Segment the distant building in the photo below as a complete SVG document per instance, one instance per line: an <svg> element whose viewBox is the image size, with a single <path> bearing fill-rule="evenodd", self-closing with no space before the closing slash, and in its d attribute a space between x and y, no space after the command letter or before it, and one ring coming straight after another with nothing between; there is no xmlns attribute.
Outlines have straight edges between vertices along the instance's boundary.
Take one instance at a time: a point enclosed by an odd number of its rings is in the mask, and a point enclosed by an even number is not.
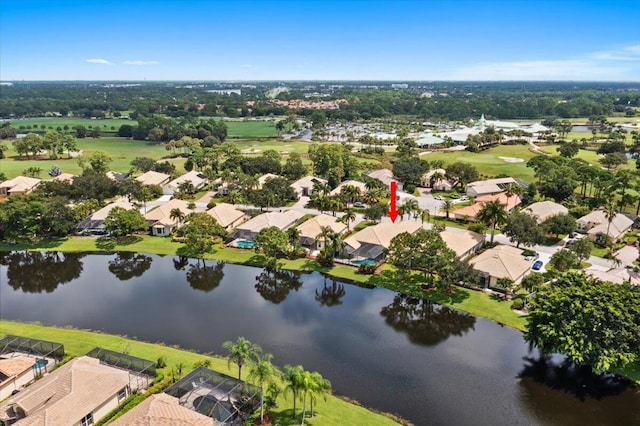
<svg viewBox="0 0 640 426"><path fill-rule="evenodd" d="M507 177L505 178L498 178L472 182L467 184L465 190L466 194L470 196L477 196L494 194L502 192L511 184L522 184L524 183L511 177Z"/></svg>
<svg viewBox="0 0 640 426"><path fill-rule="evenodd" d="M406 83L394 83L390 86L394 89L408 89L409 85Z"/></svg>
<svg viewBox="0 0 640 426"><path fill-rule="evenodd" d="M327 184L327 180L311 176L306 176L292 183L290 186L299 197L305 196L309 196L315 192L314 187L317 184Z"/></svg>
<svg viewBox="0 0 640 426"><path fill-rule="evenodd" d="M149 171L135 178L135 180L146 186L149 185L157 185L162 186L166 184L171 180L171 176L169 175L153 171Z"/></svg>
<svg viewBox="0 0 640 426"><path fill-rule="evenodd" d="M167 183L164 187L164 195L172 195L178 191L180 185L186 182L190 182L194 187L196 191L201 189L207 185L208 181L201 172L193 171L193 170Z"/></svg>

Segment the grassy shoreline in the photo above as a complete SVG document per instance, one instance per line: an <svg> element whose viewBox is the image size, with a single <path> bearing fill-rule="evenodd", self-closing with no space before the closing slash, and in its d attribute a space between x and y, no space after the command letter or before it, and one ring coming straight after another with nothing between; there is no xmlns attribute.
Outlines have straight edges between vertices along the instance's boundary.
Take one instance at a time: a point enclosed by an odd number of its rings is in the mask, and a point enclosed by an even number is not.
<svg viewBox="0 0 640 426"><path fill-rule="evenodd" d="M192 370L194 364L207 360L211 363L209 368L237 378L237 371L234 364L229 369L226 359L217 355L203 354L173 346L168 346L162 343L145 342L132 338L94 331L47 326L36 323L27 323L5 320L0 320L0 335L9 334L22 335L64 344L66 356L80 356L97 346L131 354L154 362L161 356L166 357L167 367L158 370L166 377L170 377L170 371L181 363L185 366L183 376ZM335 425L350 424L395 425L401 422L408 423L390 414L378 413L335 395L328 395L327 400L321 400L316 407L317 415L313 418L305 418L305 425ZM280 424L299 424L300 418L299 409L295 421L290 416L293 402L289 394L288 399L280 396L278 407L272 410L276 422ZM243 378L247 377L245 372Z"/></svg>
<svg viewBox="0 0 640 426"><path fill-rule="evenodd" d="M526 317L511 310L509 302L500 300L486 293L457 287L452 292L432 291L422 290L419 285L420 281L417 274L406 280L401 279L393 267L385 266L379 275L366 275L358 274L355 268L344 265L338 265L331 267L322 267L316 261L308 259L279 259L278 263L282 269L306 272L320 272L335 278L351 281L359 284L382 287L394 291L431 300L438 303L521 330L526 332ZM174 241L169 237L136 236L120 241L112 239L104 240L88 237L71 237L37 242L21 243L13 245L0 241L0 251L19 251L23 250L77 252L104 252L119 251L142 252L164 255L180 255L184 244ZM215 245L211 252L200 255L201 258L251 266L264 266L265 257L252 251L228 248L222 245ZM615 373L620 374L640 384L640 361L622 368L614 369Z"/></svg>

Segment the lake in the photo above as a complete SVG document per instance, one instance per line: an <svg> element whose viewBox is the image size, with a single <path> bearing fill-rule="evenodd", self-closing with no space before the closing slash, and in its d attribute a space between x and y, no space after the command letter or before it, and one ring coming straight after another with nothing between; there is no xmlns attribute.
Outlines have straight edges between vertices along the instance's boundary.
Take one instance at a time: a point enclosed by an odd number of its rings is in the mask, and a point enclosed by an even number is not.
<svg viewBox="0 0 640 426"><path fill-rule="evenodd" d="M300 364L309 370L317 370L333 383L334 392L361 401L364 405L403 416L418 425L640 425L640 392L621 379L596 377L583 369L564 362L562 356L541 357L536 350L531 351L519 331L458 311L379 288L366 288L334 280L318 273L270 272L258 268L176 257L135 253L93 254L35 253L16 252L0 254L0 313L2 318L99 330L224 355L222 343L242 335L274 355L276 365Z"/></svg>

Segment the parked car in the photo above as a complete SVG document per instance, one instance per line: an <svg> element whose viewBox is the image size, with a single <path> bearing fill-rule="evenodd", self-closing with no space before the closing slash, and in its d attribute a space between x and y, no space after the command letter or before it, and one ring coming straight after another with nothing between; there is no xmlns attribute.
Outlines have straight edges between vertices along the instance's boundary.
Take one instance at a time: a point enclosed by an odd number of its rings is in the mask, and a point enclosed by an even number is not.
<svg viewBox="0 0 640 426"><path fill-rule="evenodd" d="M435 196L435 198L434 196L435 200L444 201L444 197L440 196Z"/></svg>
<svg viewBox="0 0 640 426"><path fill-rule="evenodd" d="M534 255L527 256L526 255L525 260L529 261L533 261L539 258L539 253L535 253Z"/></svg>
<svg viewBox="0 0 640 426"><path fill-rule="evenodd" d="M532 267L533 270L538 271L542 268L543 264L543 262L539 260L535 262L534 263Z"/></svg>
<svg viewBox="0 0 640 426"><path fill-rule="evenodd" d="M364 203L360 202L354 202L353 206L359 208L364 208L367 206Z"/></svg>
<svg viewBox="0 0 640 426"><path fill-rule="evenodd" d="M574 239L577 237L577 233L576 232L572 232L569 234L569 238Z"/></svg>

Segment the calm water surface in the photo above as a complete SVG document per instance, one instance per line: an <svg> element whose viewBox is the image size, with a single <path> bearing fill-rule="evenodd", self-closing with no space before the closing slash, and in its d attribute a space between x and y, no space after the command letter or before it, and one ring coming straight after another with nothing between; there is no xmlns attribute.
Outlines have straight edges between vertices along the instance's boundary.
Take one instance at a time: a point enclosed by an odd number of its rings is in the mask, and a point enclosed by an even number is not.
<svg viewBox="0 0 640 426"><path fill-rule="evenodd" d="M302 364L306 369L319 371L332 382L335 391L380 410L397 413L419 425L640 425L640 392L617 380L597 378L563 362L561 357L545 358L528 348L520 332L486 320L378 288L370 289L336 281L318 274L268 273L262 269L222 263L142 254L78 254L0 253L0 314L2 318L96 329L223 355L222 342L243 336L261 345L266 352L274 353L276 364Z"/></svg>

